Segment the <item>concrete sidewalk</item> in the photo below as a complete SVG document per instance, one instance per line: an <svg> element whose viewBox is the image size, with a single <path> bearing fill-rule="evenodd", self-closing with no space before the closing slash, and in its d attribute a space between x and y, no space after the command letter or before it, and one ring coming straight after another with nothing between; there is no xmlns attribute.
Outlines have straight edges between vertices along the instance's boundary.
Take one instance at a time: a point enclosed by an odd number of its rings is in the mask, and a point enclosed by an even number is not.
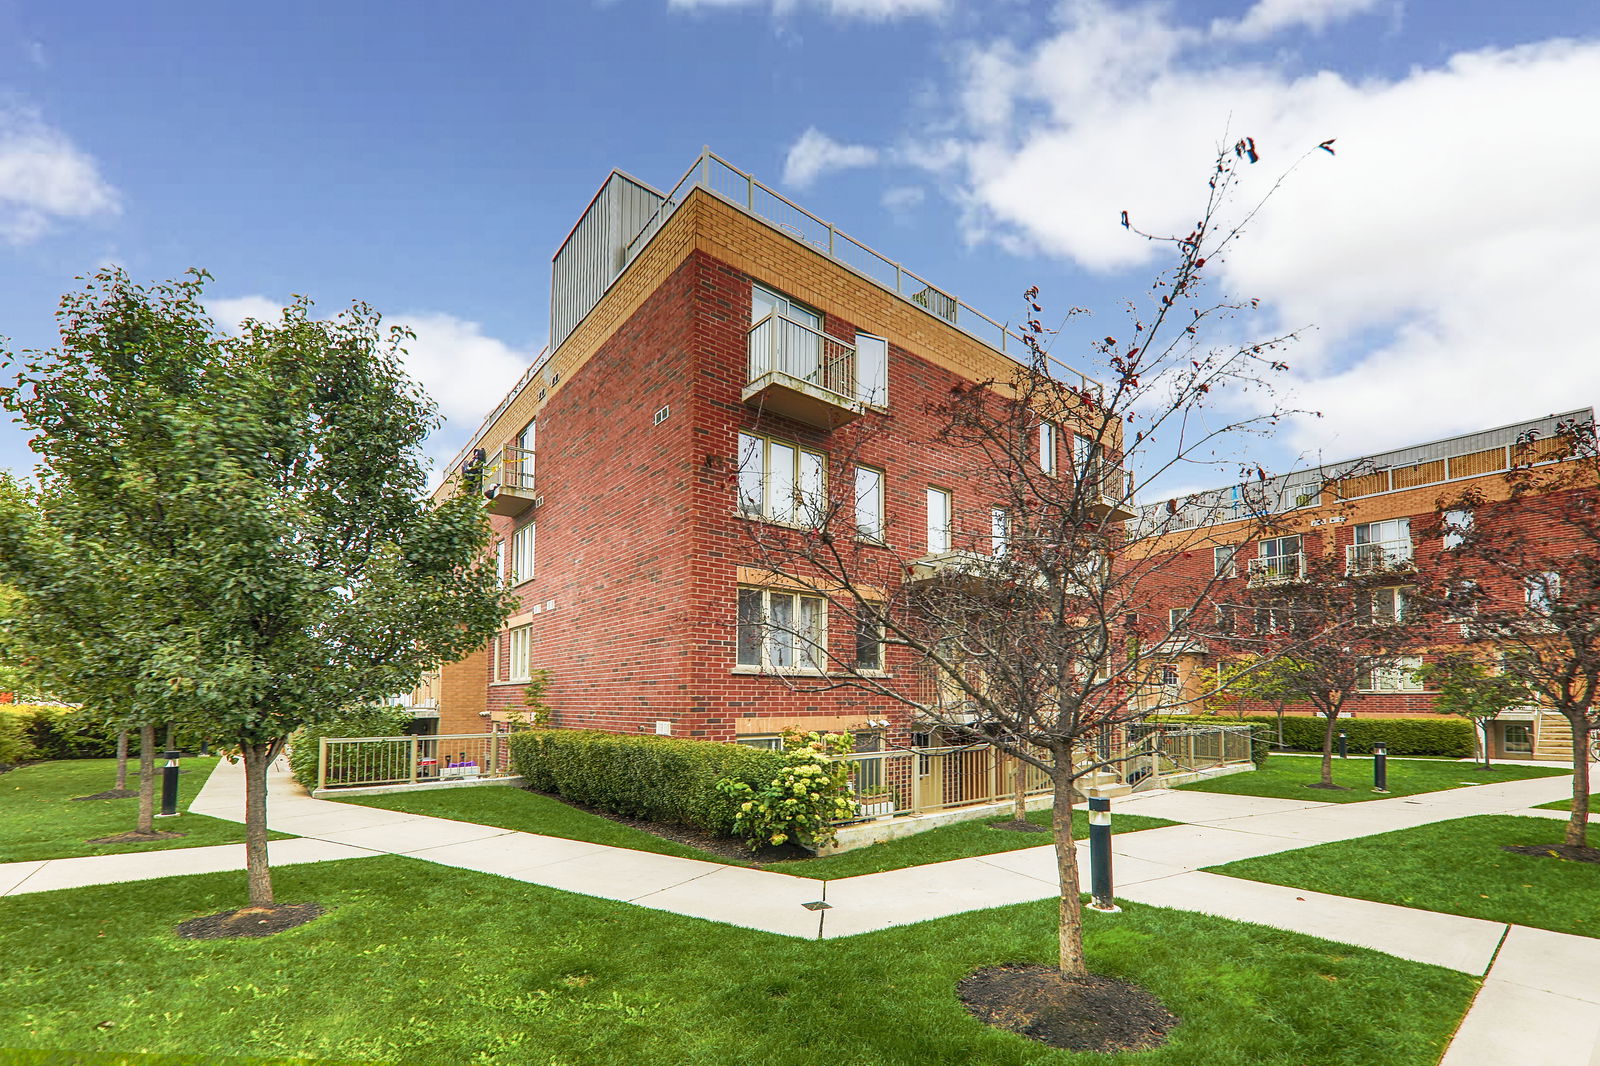
<svg viewBox="0 0 1600 1066"><path fill-rule="evenodd" d="M1162 817L1184 824L1115 837L1113 851L1119 898L1263 924L1488 977L1443 1066L1487 1066L1535 1058L1546 1066L1600 1066L1600 941L1201 873L1201 867L1476 814L1558 814L1527 809L1568 794L1570 779L1555 777L1474 786L1443 793L1342 804L1193 792L1153 791L1117 801L1118 811ZM825 882L806 878L310 798L279 764L269 783L269 825L299 838L271 843L274 863L312 862L395 854L530 883L797 938L837 938L987 908L1054 897L1058 891L1053 848L1049 845ZM0 895L243 868L243 845L0 865ZM243 768L220 763L189 810L234 821L243 820ZM813 912L802 905L821 900L830 908Z"/></svg>

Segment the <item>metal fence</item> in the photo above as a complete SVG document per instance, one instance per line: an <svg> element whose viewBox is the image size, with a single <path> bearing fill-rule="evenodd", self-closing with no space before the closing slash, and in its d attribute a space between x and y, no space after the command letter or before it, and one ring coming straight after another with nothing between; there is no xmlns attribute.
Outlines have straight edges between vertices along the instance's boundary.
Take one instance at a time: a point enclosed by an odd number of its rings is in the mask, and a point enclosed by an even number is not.
<svg viewBox="0 0 1600 1066"><path fill-rule="evenodd" d="M320 738L317 788L323 789L478 780L511 776L508 735L500 733L417 736L348 738Z"/></svg>
<svg viewBox="0 0 1600 1066"><path fill-rule="evenodd" d="M895 815L911 815L1012 800L1017 793L1019 761L986 744L852 753L837 757L850 766L857 811L837 824ZM1215 726L1193 727L1135 723L1115 730L1080 753L1079 764L1106 763L1080 780L1080 787L1126 785L1136 791L1157 787L1172 776L1228 765L1240 765L1251 761L1251 727ZM1022 791L1029 796L1047 794L1052 786L1045 772L1023 762L1020 767Z"/></svg>
<svg viewBox="0 0 1600 1066"><path fill-rule="evenodd" d="M753 325L748 333L749 381L755 382L768 373L779 372L853 400L856 394L854 365L855 347L805 324L772 312Z"/></svg>

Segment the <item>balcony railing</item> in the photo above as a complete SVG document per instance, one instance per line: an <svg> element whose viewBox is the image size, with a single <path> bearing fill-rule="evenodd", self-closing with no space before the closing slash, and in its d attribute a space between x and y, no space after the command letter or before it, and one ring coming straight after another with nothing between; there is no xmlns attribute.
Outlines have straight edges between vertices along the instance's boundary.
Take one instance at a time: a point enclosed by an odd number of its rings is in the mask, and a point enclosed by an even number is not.
<svg viewBox="0 0 1600 1066"><path fill-rule="evenodd" d="M1409 570L1414 568L1412 542L1408 538L1402 539L1350 545L1346 549L1346 575L1376 574L1399 570Z"/></svg>
<svg viewBox="0 0 1600 1066"><path fill-rule="evenodd" d="M515 517L535 502L534 488L535 450L507 445L494 455L485 467L483 475L483 490L492 514Z"/></svg>
<svg viewBox="0 0 1600 1066"><path fill-rule="evenodd" d="M1133 499L1133 477L1130 470L1102 459L1089 463L1083 473L1085 485L1090 490L1090 507L1099 516L1108 514L1115 520L1124 520L1134 516L1136 511Z"/></svg>
<svg viewBox="0 0 1600 1066"><path fill-rule="evenodd" d="M811 326L773 311L752 325L748 333L749 378L742 399L774 413L823 428L833 428L855 420L863 413L865 405L855 397L855 347Z"/></svg>
<svg viewBox="0 0 1600 1066"><path fill-rule="evenodd" d="M1306 574L1306 560L1303 551L1289 554L1259 557L1247 561L1247 584L1251 587L1258 587L1303 579Z"/></svg>

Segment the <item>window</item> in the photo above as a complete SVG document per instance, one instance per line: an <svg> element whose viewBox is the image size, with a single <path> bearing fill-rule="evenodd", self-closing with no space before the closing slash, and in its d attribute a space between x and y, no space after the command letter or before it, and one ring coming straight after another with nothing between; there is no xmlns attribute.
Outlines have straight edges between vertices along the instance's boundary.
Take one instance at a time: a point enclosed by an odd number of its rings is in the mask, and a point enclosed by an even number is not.
<svg viewBox="0 0 1600 1066"><path fill-rule="evenodd" d="M858 619L856 626L855 653L855 666L859 669L876 671L883 669L884 662L883 649L883 633L881 625L869 619Z"/></svg>
<svg viewBox="0 0 1600 1066"><path fill-rule="evenodd" d="M826 601L821 597L776 590L742 588L738 590L737 615L736 662L740 666L772 670L822 670L825 659L826 635Z"/></svg>
<svg viewBox="0 0 1600 1066"><path fill-rule="evenodd" d="M1192 613L1191 608L1170 608L1169 613L1169 629L1173 632L1178 632L1186 628Z"/></svg>
<svg viewBox="0 0 1600 1066"><path fill-rule="evenodd" d="M859 535L881 541L884 535L883 486L883 472L867 466L857 466L855 474L856 514L856 527Z"/></svg>
<svg viewBox="0 0 1600 1066"><path fill-rule="evenodd" d="M1258 558L1252 562L1251 571L1270 579L1286 579L1302 577L1305 569L1301 538L1298 534L1260 540L1258 550Z"/></svg>
<svg viewBox="0 0 1600 1066"><path fill-rule="evenodd" d="M887 343L885 339L868 334L858 333L856 339L855 388L857 401L879 407L887 407Z"/></svg>
<svg viewBox="0 0 1600 1066"><path fill-rule="evenodd" d="M511 564L511 584L516 585L531 580L534 574L535 538L535 524L531 521L514 532L512 539Z"/></svg>
<svg viewBox="0 0 1600 1066"><path fill-rule="evenodd" d="M927 546L930 554L950 552L952 545L952 497L949 491L931 487L927 491Z"/></svg>
<svg viewBox="0 0 1600 1066"><path fill-rule="evenodd" d="M1056 426L1049 422L1042 422L1039 428L1039 464L1043 472L1047 474L1054 474L1056 470Z"/></svg>
<svg viewBox="0 0 1600 1066"><path fill-rule="evenodd" d="M1446 550L1452 550L1461 546L1465 541L1468 534L1472 531L1474 523L1474 513L1469 509L1449 509L1444 512L1441 519L1442 548Z"/></svg>
<svg viewBox="0 0 1600 1066"><path fill-rule="evenodd" d="M1523 754L1531 755L1533 751L1533 738L1531 724L1527 723L1507 722L1504 726L1502 749L1506 755Z"/></svg>
<svg viewBox="0 0 1600 1066"><path fill-rule="evenodd" d="M1390 625L1405 621L1408 596L1408 591L1401 587L1391 587L1372 590L1367 594L1364 604L1364 623L1374 625Z"/></svg>
<svg viewBox="0 0 1600 1066"><path fill-rule="evenodd" d="M1560 573L1547 571L1530 575L1524 579L1525 598L1530 612L1547 616L1551 613L1553 603L1560 598L1561 582Z"/></svg>
<svg viewBox="0 0 1600 1066"><path fill-rule="evenodd" d="M1008 547L1010 534L1010 526L1009 515L1005 508L991 508L991 552L997 558L1005 555Z"/></svg>
<svg viewBox="0 0 1600 1066"><path fill-rule="evenodd" d="M1412 558L1413 552L1408 518L1402 518L1356 525L1354 529L1354 542L1347 551L1347 573L1372 572L1394 567L1409 562Z"/></svg>
<svg viewBox="0 0 1600 1066"><path fill-rule="evenodd" d="M1242 633L1249 619L1251 608L1233 604L1220 604L1215 607L1216 626L1219 632L1224 635L1233 635Z"/></svg>
<svg viewBox="0 0 1600 1066"><path fill-rule="evenodd" d="M531 626L520 626L509 631L509 680L515 682L527 682L532 678Z"/></svg>
<svg viewBox="0 0 1600 1066"><path fill-rule="evenodd" d="M510 585L510 576L507 567L507 542L503 539L496 541L496 573L501 585Z"/></svg>
<svg viewBox="0 0 1600 1066"><path fill-rule="evenodd" d="M1219 545L1213 547L1214 567L1214 576L1219 577L1236 577L1236 556L1240 546L1235 544L1233 545Z"/></svg>
<svg viewBox="0 0 1600 1066"><path fill-rule="evenodd" d="M782 735L745 735L735 737L735 743L765 750L782 751L784 744Z"/></svg>
<svg viewBox="0 0 1600 1066"><path fill-rule="evenodd" d="M1418 656L1399 656L1386 663L1376 663L1363 670L1357 681L1357 690L1364 692L1382 693L1419 692L1425 691L1416 674L1422 663Z"/></svg>
<svg viewBox="0 0 1600 1066"><path fill-rule="evenodd" d="M752 286L752 323L754 327L770 315L778 316L751 333L751 365L749 369L752 379L774 370L821 385L822 319L820 315L770 290Z"/></svg>
<svg viewBox="0 0 1600 1066"><path fill-rule="evenodd" d="M1093 441L1087 436L1080 434L1075 434L1073 440L1073 458L1075 474L1086 481L1092 477L1093 454L1095 450Z"/></svg>
<svg viewBox="0 0 1600 1066"><path fill-rule="evenodd" d="M1252 626L1255 633L1265 635L1289 631L1288 620L1289 616L1287 608L1277 607L1258 607L1253 609Z"/></svg>
<svg viewBox="0 0 1600 1066"><path fill-rule="evenodd" d="M1459 622L1469 621L1476 616L1481 592L1478 582L1467 579L1454 582L1446 589L1445 602L1447 620Z"/></svg>
<svg viewBox="0 0 1600 1066"><path fill-rule="evenodd" d="M776 521L794 524L820 524L825 515L825 456L821 453L767 437L739 433L739 510L748 515L760 515Z"/></svg>

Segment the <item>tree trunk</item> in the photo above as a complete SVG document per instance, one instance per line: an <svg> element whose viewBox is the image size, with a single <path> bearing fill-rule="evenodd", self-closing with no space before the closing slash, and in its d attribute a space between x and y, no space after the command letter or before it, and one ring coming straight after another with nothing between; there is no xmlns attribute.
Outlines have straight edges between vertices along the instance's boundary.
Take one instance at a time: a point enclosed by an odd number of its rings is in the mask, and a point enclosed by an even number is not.
<svg viewBox="0 0 1600 1066"><path fill-rule="evenodd" d="M1333 786L1332 771L1332 751L1338 720L1338 709L1335 707L1325 714L1327 722L1323 747L1321 769L1321 784L1329 787Z"/></svg>
<svg viewBox="0 0 1600 1066"><path fill-rule="evenodd" d="M115 790L125 792L127 784L129 744L129 735L127 729L118 732L116 755L117 761Z"/></svg>
<svg viewBox="0 0 1600 1066"><path fill-rule="evenodd" d="M267 743L249 742L241 743L241 752L245 767L246 789L245 818L249 905L253 907L269 907L275 904L268 853L267 802L267 771L282 749L282 738Z"/></svg>
<svg viewBox="0 0 1600 1066"><path fill-rule="evenodd" d="M1072 833L1072 784L1070 778L1070 761L1067 767L1060 766L1061 760L1071 760L1069 755L1056 754L1057 765L1053 775L1053 805L1052 819L1060 889L1059 918L1059 969L1069 977L1088 974L1083 945L1081 891L1076 849Z"/></svg>
<svg viewBox="0 0 1600 1066"><path fill-rule="evenodd" d="M153 833L155 771L154 762L155 726L147 724L140 727L140 737L138 817L137 832L147 834Z"/></svg>
<svg viewBox="0 0 1600 1066"><path fill-rule="evenodd" d="M1014 819L1019 822L1026 820L1027 810L1025 789L1026 777L1026 764L1019 758L1013 757L1014 767L1013 775L1014 793Z"/></svg>
<svg viewBox="0 0 1600 1066"><path fill-rule="evenodd" d="M1573 795L1571 815L1565 831L1564 843L1572 846L1587 847L1587 825L1589 806L1590 781L1589 768L1589 723L1585 714L1568 715L1571 726L1573 749Z"/></svg>
<svg viewBox="0 0 1600 1066"><path fill-rule="evenodd" d="M165 741L164 750L174 750L175 740L175 724L169 722L165 728Z"/></svg>

